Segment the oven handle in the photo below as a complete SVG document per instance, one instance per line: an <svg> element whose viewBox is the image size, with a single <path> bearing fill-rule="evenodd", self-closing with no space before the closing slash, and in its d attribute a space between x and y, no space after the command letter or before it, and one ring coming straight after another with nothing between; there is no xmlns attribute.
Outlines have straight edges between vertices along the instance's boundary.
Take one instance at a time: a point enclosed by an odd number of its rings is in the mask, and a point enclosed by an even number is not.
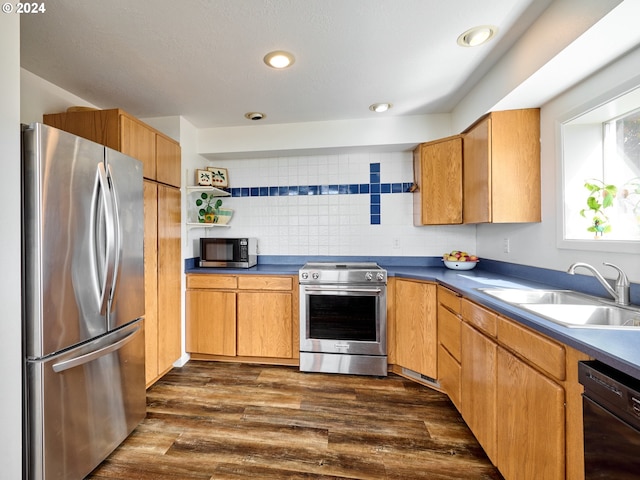
<svg viewBox="0 0 640 480"><path fill-rule="evenodd" d="M339 288L331 287L309 286L304 287L305 292L331 293L339 293L343 292L352 293L368 293L379 294L383 291L379 288Z"/></svg>

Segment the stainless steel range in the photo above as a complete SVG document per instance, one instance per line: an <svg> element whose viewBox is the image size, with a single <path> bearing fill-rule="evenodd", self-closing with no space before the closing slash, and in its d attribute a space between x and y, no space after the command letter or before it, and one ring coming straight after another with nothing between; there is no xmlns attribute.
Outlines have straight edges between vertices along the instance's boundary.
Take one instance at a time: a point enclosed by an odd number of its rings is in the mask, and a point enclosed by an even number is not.
<svg viewBox="0 0 640 480"><path fill-rule="evenodd" d="M387 340L386 294L387 272L375 263L306 263L299 272L300 296L300 371L387 376Z"/></svg>

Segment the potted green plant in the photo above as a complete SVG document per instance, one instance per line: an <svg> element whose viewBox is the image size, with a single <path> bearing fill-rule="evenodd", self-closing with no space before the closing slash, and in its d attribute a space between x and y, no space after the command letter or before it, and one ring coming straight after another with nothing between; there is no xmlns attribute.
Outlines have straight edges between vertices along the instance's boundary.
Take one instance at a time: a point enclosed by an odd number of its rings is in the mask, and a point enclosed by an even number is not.
<svg viewBox="0 0 640 480"><path fill-rule="evenodd" d="M604 210L612 206L618 190L615 185L609 184L597 179L591 179L586 181L584 186L590 192L586 200L587 208L580 210L580 215L586 218L590 218L590 224L586 231L593 232L596 238L600 238L603 234L611 231L611 225L608 224L609 219Z"/></svg>
<svg viewBox="0 0 640 480"><path fill-rule="evenodd" d="M216 212L222 205L222 200L209 193L203 192L196 200L196 206L199 208L198 213L198 223L214 223Z"/></svg>

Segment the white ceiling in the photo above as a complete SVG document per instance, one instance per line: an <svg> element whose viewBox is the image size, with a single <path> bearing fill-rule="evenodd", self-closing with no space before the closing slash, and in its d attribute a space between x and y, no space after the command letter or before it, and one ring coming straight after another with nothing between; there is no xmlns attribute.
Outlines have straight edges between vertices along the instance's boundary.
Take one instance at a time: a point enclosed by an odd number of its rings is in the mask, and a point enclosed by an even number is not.
<svg viewBox="0 0 640 480"><path fill-rule="evenodd" d="M378 115L369 111L369 104L389 101L395 106L384 116L448 113L552 1L548 0L140 0L58 0L46 2L47 13L21 16L21 64L25 69L102 108L121 108L141 118L182 115L199 128L246 125L245 112L260 111L268 116L259 124L271 124L368 118ZM495 40L478 48L462 48L455 43L458 35L471 27L486 24L496 25L499 30ZM261 60L267 52L281 48L295 54L296 63L286 71L268 69Z"/></svg>

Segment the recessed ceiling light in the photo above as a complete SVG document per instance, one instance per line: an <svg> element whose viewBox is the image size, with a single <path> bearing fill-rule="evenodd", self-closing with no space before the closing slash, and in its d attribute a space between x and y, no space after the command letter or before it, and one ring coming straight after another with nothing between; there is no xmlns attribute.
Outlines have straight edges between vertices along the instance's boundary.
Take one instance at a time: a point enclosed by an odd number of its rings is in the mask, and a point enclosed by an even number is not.
<svg viewBox="0 0 640 480"><path fill-rule="evenodd" d="M371 104L369 108L370 110L375 112L380 113L384 112L388 110L392 107L392 103L378 103L374 104Z"/></svg>
<svg viewBox="0 0 640 480"><path fill-rule="evenodd" d="M266 64L271 67L277 69L282 69L286 68L290 66L295 62L295 58L291 53L284 51L274 51L267 54L263 59Z"/></svg>
<svg viewBox="0 0 640 480"><path fill-rule="evenodd" d="M266 116L266 115L260 112L249 112L244 115L247 119L254 121L263 120Z"/></svg>
<svg viewBox="0 0 640 480"><path fill-rule="evenodd" d="M485 43L495 36L498 27L486 25L475 27L466 31L459 36L457 40L458 45L466 47L474 47Z"/></svg>

